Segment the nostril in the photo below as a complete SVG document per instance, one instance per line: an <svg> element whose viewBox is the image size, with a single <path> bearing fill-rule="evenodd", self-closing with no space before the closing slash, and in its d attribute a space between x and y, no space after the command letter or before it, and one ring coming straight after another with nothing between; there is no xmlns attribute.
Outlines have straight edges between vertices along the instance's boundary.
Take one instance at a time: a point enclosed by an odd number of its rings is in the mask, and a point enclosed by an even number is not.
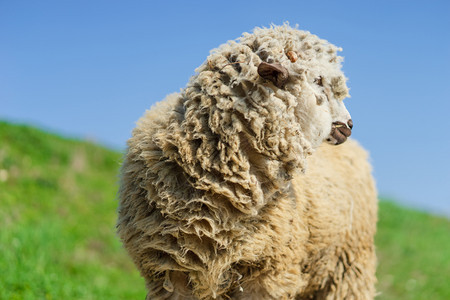
<svg viewBox="0 0 450 300"><path fill-rule="evenodd" d="M354 128L353 127L353 123L351 119L347 122L347 123L350 129Z"/></svg>

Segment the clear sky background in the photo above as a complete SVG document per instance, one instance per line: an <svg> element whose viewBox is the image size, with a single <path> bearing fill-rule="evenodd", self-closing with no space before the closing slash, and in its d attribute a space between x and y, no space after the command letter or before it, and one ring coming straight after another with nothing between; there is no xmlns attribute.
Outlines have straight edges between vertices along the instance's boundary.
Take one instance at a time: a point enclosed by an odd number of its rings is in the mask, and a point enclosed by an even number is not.
<svg viewBox="0 0 450 300"><path fill-rule="evenodd" d="M404 203L450 216L450 1L254 1L55 1L14 1L0 0L0 119L30 124L72 137L87 138L117 149L124 149L136 120L153 104L169 94L183 88L194 71L206 58L210 50L259 26L288 22L344 48L344 69L352 97L345 101L355 123L353 136L370 151L380 194Z"/></svg>

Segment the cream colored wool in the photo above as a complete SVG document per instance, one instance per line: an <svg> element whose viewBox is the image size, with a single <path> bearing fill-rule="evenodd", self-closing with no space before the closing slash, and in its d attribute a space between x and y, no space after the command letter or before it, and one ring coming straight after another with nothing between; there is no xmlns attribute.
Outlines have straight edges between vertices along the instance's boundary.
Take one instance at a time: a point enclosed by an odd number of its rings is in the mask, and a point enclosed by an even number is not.
<svg viewBox="0 0 450 300"><path fill-rule="evenodd" d="M214 50L180 94L171 95L148 111L139 121L128 144L128 149L122 169L118 230L125 247L146 281L149 299L370 299L374 298L375 260L373 240L377 214L375 189L366 153L352 139L337 147L323 142L330 136L332 122L351 118L342 101L348 94L336 47L312 34L285 26L255 29L252 34L245 34L237 41L231 41ZM257 69L260 62L277 63L289 70L289 79L280 89L258 75Z"/></svg>

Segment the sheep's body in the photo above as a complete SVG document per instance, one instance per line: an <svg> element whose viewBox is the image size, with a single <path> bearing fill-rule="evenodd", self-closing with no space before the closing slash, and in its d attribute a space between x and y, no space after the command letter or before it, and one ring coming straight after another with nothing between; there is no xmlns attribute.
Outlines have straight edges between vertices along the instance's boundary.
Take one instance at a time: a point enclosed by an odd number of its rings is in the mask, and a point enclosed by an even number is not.
<svg viewBox="0 0 450 300"><path fill-rule="evenodd" d="M373 242L376 219L376 194L365 152L353 140L338 147L322 144L339 103L322 105L319 101L324 94L330 102L345 97L347 91L336 54L336 48L309 34L285 26L268 29L257 29L253 35L244 36L239 43L226 44L213 53L181 94L174 94L155 106L142 117L133 133L122 171L118 230L125 246L147 283L148 299L201 299L215 298L250 299L371 299L374 294L375 256ZM288 66L290 76L285 88L274 87L258 77L256 69L259 62L273 60ZM304 63L289 64L285 51L295 49ZM312 82L320 75L321 87L317 88ZM305 170L304 174L297 173L297 169Z"/></svg>

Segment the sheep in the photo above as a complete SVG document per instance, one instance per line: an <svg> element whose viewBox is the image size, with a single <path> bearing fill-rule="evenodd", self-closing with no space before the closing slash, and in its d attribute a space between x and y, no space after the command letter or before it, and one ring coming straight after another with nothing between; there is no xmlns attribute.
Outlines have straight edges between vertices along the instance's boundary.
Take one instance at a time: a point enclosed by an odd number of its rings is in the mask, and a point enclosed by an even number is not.
<svg viewBox="0 0 450 300"><path fill-rule="evenodd" d="M121 172L117 229L125 248L146 281L147 299L374 299L375 265L374 237L377 217L377 195L366 152L350 137L353 123L343 101L348 95L346 79L341 70L340 49L312 34L286 25L259 28L215 49L180 93L171 94L148 110L138 122L129 141Z"/></svg>

